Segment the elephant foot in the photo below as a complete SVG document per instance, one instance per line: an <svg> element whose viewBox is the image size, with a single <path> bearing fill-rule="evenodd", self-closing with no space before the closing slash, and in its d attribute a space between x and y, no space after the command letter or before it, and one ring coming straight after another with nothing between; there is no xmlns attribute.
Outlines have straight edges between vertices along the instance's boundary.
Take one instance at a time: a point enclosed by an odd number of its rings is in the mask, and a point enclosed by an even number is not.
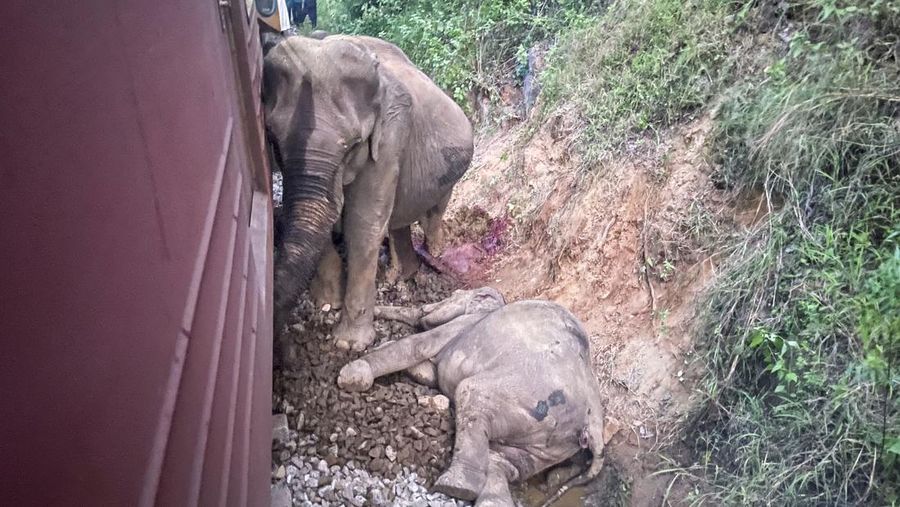
<svg viewBox="0 0 900 507"><path fill-rule="evenodd" d="M341 370L337 382L339 387L348 391L365 391L372 387L374 380L374 376L370 365L365 361L360 359L347 364Z"/></svg>
<svg viewBox="0 0 900 507"><path fill-rule="evenodd" d="M514 507L515 505L509 489L509 481L514 478L518 478L518 471L509 461L500 454L492 451L490 457L490 462L487 480L475 504L476 507Z"/></svg>
<svg viewBox="0 0 900 507"><path fill-rule="evenodd" d="M448 470L443 473L436 481L433 488L434 491L440 493L466 501L474 501L478 496L483 486L485 479L485 475L484 471L473 468L457 463L453 463Z"/></svg>
<svg viewBox="0 0 900 507"><path fill-rule="evenodd" d="M337 252L333 243L329 243L318 265L316 274L310 285L310 296L317 308L322 308L327 305L336 310L341 308L343 303L342 298L343 293L342 280L343 267L341 257Z"/></svg>
<svg viewBox="0 0 900 507"><path fill-rule="evenodd" d="M319 309L329 306L331 310L340 310L343 305L342 299L339 297L340 292L339 288L334 287L330 287L325 284L318 283L314 280L310 287L310 296L316 308Z"/></svg>
<svg viewBox="0 0 900 507"><path fill-rule="evenodd" d="M428 360L407 369L406 372L414 381L420 384L431 387L437 387L437 376L436 365L429 360Z"/></svg>
<svg viewBox="0 0 900 507"><path fill-rule="evenodd" d="M317 310L329 305L332 310L338 310L342 308L343 304L341 296L341 288L339 282L323 280L316 276L310 285L310 296Z"/></svg>
<svg viewBox="0 0 900 507"><path fill-rule="evenodd" d="M399 267L393 266L385 273L385 280L390 284L396 284L397 282L410 280L414 278L418 275L421 263L417 261L415 262L408 262Z"/></svg>
<svg viewBox="0 0 900 507"><path fill-rule="evenodd" d="M417 277L420 271L421 262L417 261L408 265L403 267L402 274L404 280L413 279Z"/></svg>
<svg viewBox="0 0 900 507"><path fill-rule="evenodd" d="M515 504L510 494L504 495L500 495L492 493L478 497L477 502L475 502L475 507L515 507Z"/></svg>
<svg viewBox="0 0 900 507"><path fill-rule="evenodd" d="M393 266L391 266L385 273L384 278L385 282L389 285L394 285L402 279L402 275L400 270Z"/></svg>
<svg viewBox="0 0 900 507"><path fill-rule="evenodd" d="M345 320L341 320L335 331L335 339L337 348L343 350L363 351L373 343L375 339L375 329L371 322L361 325L349 325Z"/></svg>
<svg viewBox="0 0 900 507"><path fill-rule="evenodd" d="M434 237L426 237L425 247L431 256L435 258L440 258L445 248L445 242L442 234L439 234Z"/></svg>

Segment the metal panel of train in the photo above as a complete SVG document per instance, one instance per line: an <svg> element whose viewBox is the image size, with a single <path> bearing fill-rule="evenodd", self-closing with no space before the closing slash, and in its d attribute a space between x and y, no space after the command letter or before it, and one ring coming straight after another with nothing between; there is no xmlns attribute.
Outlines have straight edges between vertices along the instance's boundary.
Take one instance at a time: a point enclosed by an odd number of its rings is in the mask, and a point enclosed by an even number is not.
<svg viewBox="0 0 900 507"><path fill-rule="evenodd" d="M2 4L0 104L0 330L2 334L0 448L0 503L13 506L268 505L271 425L271 358L272 216L270 175L266 159L259 96L261 65L257 12L252 0L132 0L42 3L22 0L8 0Z"/></svg>

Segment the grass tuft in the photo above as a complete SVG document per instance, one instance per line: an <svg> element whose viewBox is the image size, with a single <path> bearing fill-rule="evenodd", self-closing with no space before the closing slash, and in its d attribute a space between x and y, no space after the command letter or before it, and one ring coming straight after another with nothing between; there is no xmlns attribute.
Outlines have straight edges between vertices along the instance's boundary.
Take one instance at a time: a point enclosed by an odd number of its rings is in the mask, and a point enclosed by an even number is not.
<svg viewBox="0 0 900 507"><path fill-rule="evenodd" d="M633 141L671 125L704 105L719 88L727 71L728 29L727 16L730 4L723 0L618 0L610 5L607 12L582 23L580 27L564 35L548 57L548 68L542 76L544 99L555 108L576 109L584 124L576 141L588 165Z"/></svg>
<svg viewBox="0 0 900 507"><path fill-rule="evenodd" d="M896 26L900 8L887 20L883 2L846 2L839 5L816 0L796 3L783 16L800 24L783 56L775 61L761 78L731 88L720 111L714 143L721 183L739 193L760 193L768 205L770 216L732 246L723 275L709 296L705 310L709 373L705 381L710 403L699 420L696 443L699 459L692 472L706 477L712 486L702 499L723 504L841 505L866 503L891 504L900 500L900 323L900 67L885 46L891 35L878 32L878 26Z"/></svg>

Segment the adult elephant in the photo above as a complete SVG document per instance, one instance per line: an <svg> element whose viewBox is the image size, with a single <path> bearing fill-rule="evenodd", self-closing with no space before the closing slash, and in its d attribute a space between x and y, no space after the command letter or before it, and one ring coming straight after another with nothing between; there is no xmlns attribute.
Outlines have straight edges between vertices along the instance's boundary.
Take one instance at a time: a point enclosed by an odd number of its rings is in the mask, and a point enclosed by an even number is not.
<svg viewBox="0 0 900 507"><path fill-rule="evenodd" d="M263 93L267 129L284 176L283 232L275 269L275 333L282 329L294 300L316 272L312 287L317 302L344 308L334 333L338 347L363 350L374 341L373 314L378 253L384 237L390 234L393 264L401 276L414 273L419 264L410 239L410 225L418 220L425 230L431 253L440 248L442 217L453 187L469 166L473 151L472 128L464 112L406 57L398 47L379 39L360 36L328 36L321 40L292 35L271 46L265 55ZM347 255L346 288L341 302L341 260L330 239L334 228L341 228Z"/></svg>

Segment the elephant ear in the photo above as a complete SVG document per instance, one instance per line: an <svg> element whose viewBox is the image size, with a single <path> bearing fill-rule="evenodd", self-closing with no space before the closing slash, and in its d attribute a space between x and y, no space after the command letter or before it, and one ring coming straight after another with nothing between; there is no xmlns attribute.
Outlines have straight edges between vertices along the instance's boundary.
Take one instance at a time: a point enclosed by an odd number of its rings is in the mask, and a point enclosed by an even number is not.
<svg viewBox="0 0 900 507"><path fill-rule="evenodd" d="M495 289L488 287L464 291L456 290L451 296L440 302L423 306L422 310L425 314L421 319L421 324L429 329L443 324L463 315L483 314L493 312L506 304L502 295Z"/></svg>
<svg viewBox="0 0 900 507"><path fill-rule="evenodd" d="M465 314L469 296L466 291L457 291L447 298L439 302L425 305L421 308L425 314L420 320L420 324L426 329L430 329L439 326Z"/></svg>
<svg viewBox="0 0 900 507"><path fill-rule="evenodd" d="M384 147L393 145L399 147L403 145L405 136L409 128L409 121L412 102L410 94L403 85L392 76L388 75L385 67L379 66L378 70L380 78L380 89L377 114L369 144L371 159L375 162L379 161Z"/></svg>
<svg viewBox="0 0 900 507"><path fill-rule="evenodd" d="M502 295L495 289L489 287L485 287L477 290L468 302L466 307L465 314L471 314L490 313L500 308L505 305L505 301Z"/></svg>

